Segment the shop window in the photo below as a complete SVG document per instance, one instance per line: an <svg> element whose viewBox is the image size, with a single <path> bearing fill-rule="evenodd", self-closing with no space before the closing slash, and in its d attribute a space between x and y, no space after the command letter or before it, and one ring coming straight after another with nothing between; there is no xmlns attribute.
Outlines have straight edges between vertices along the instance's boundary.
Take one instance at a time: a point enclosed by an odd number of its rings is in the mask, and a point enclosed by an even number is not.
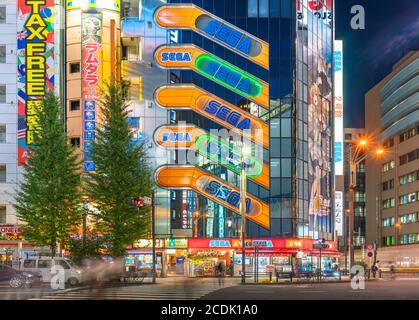
<svg viewBox="0 0 419 320"><path fill-rule="evenodd" d="M6 178L6 165L0 165L0 183L6 183L7 179Z"/></svg>
<svg viewBox="0 0 419 320"><path fill-rule="evenodd" d="M0 85L0 103L6 103L6 86L4 85Z"/></svg>
<svg viewBox="0 0 419 320"><path fill-rule="evenodd" d="M70 111L76 111L80 110L80 100L74 100L70 101Z"/></svg>
<svg viewBox="0 0 419 320"><path fill-rule="evenodd" d="M0 126L0 143L6 143L6 125L2 124Z"/></svg>
<svg viewBox="0 0 419 320"><path fill-rule="evenodd" d="M0 206L0 224L5 224L6 222L6 212L7 214L6 207L4 206Z"/></svg>
<svg viewBox="0 0 419 320"><path fill-rule="evenodd" d="M6 63L6 46L4 45L0 45L0 63Z"/></svg>
<svg viewBox="0 0 419 320"><path fill-rule="evenodd" d="M2 24L6 23L6 8L5 6L1 6L0 9L0 24Z"/></svg>
<svg viewBox="0 0 419 320"><path fill-rule="evenodd" d="M80 73L80 63L76 62L78 63L70 63L70 73L72 74L76 73Z"/></svg>

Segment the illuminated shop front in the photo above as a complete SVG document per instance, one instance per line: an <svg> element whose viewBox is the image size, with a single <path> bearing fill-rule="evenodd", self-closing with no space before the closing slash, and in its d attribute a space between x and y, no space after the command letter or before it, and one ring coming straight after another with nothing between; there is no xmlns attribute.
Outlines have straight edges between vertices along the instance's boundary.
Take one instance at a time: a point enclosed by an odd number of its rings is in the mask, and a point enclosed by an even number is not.
<svg viewBox="0 0 419 320"><path fill-rule="evenodd" d="M252 273L257 270L258 273L267 275L271 272L273 276L278 272L293 272L297 273L308 272L319 270L320 266L320 251L314 247L315 241L307 239L287 238L268 238L264 239L260 238L251 238L246 240L246 256L245 260L246 268L246 272ZM192 277L207 276L216 276L215 267L221 263L226 266L227 274L237 276L240 274L242 261L241 244L240 239L234 238L211 239L207 238L194 239L190 238L188 242L188 275ZM332 271L336 270L341 255L336 249L336 243L327 241L328 248L321 251L322 271Z"/></svg>

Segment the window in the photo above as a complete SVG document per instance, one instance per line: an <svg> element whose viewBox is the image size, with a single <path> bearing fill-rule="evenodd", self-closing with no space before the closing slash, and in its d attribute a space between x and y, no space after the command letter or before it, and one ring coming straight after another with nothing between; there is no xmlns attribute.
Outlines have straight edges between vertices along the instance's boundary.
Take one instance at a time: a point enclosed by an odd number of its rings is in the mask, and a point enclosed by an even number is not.
<svg viewBox="0 0 419 320"><path fill-rule="evenodd" d="M0 8L0 24L2 24L6 23L6 7L2 6Z"/></svg>
<svg viewBox="0 0 419 320"><path fill-rule="evenodd" d="M345 140L352 140L352 134L348 133L346 133L345 136Z"/></svg>
<svg viewBox="0 0 419 320"><path fill-rule="evenodd" d="M419 149L417 149L410 152L399 157L400 165L403 165L410 162L417 160L419 157Z"/></svg>
<svg viewBox="0 0 419 320"><path fill-rule="evenodd" d="M0 103L6 103L6 86L4 85L0 85Z"/></svg>
<svg viewBox="0 0 419 320"><path fill-rule="evenodd" d="M400 185L406 185L406 184L414 182L418 180L419 176L419 171L414 171L416 172L412 172L406 175L400 176L399 179Z"/></svg>
<svg viewBox="0 0 419 320"><path fill-rule="evenodd" d="M0 126L0 143L6 143L6 125L2 124Z"/></svg>
<svg viewBox="0 0 419 320"><path fill-rule="evenodd" d="M354 212L355 210L355 216L361 217L365 217L365 207L363 206L356 206Z"/></svg>
<svg viewBox="0 0 419 320"><path fill-rule="evenodd" d="M388 237L383 237L383 241L382 242L383 246L395 246L395 237L393 236L386 236Z"/></svg>
<svg viewBox="0 0 419 320"><path fill-rule="evenodd" d="M70 269L70 267L66 261L62 260L55 260L55 265L57 265L61 266L65 269Z"/></svg>
<svg viewBox="0 0 419 320"><path fill-rule="evenodd" d="M0 183L6 183L7 179L6 181L6 165L0 165Z"/></svg>
<svg viewBox="0 0 419 320"><path fill-rule="evenodd" d="M80 63L70 63L70 73L79 73L80 71Z"/></svg>
<svg viewBox="0 0 419 320"><path fill-rule="evenodd" d="M418 220L418 213L412 213L408 214L400 215L399 220L401 224L405 224L416 223Z"/></svg>
<svg viewBox="0 0 419 320"><path fill-rule="evenodd" d="M394 139L392 138L388 140L383 143L383 147L387 149L388 148L390 148L394 146Z"/></svg>
<svg viewBox="0 0 419 320"><path fill-rule="evenodd" d="M383 201L383 209L389 209L394 207L395 205L395 199L393 198L389 198L391 199L387 199Z"/></svg>
<svg viewBox="0 0 419 320"><path fill-rule="evenodd" d="M383 219L383 226L384 228L388 228L394 226L395 222L395 217L389 217L391 218L387 218Z"/></svg>
<svg viewBox="0 0 419 320"><path fill-rule="evenodd" d="M24 268L36 268L36 260L30 259L29 260L25 260L23 264L24 266Z"/></svg>
<svg viewBox="0 0 419 320"><path fill-rule="evenodd" d="M5 206L1 206L0 209L0 223L3 224L7 223L6 220L6 208Z"/></svg>
<svg viewBox="0 0 419 320"><path fill-rule="evenodd" d="M49 268L47 269L51 268L52 265L51 260L39 260L38 263L38 268Z"/></svg>
<svg viewBox="0 0 419 320"><path fill-rule="evenodd" d="M400 196L399 199L399 203L400 205L404 205L410 203L416 202L416 201L418 198L418 193L414 192L415 193L411 193L404 195Z"/></svg>
<svg viewBox="0 0 419 320"><path fill-rule="evenodd" d="M355 192L355 197L354 197L355 202L365 202L365 193L359 192Z"/></svg>
<svg viewBox="0 0 419 320"><path fill-rule="evenodd" d="M394 179L390 179L392 180L385 181L382 185L383 192L384 191L390 190L394 188Z"/></svg>
<svg viewBox="0 0 419 320"><path fill-rule="evenodd" d="M383 164L383 172L387 172L391 170L395 167L395 163L393 159L392 161L386 162L388 163Z"/></svg>
<svg viewBox="0 0 419 320"><path fill-rule="evenodd" d="M6 63L6 46L4 45L0 45L0 63Z"/></svg>
<svg viewBox="0 0 419 320"><path fill-rule="evenodd" d="M80 148L80 137L73 137L75 138L71 138L70 141L71 145L76 148Z"/></svg>
<svg viewBox="0 0 419 320"><path fill-rule="evenodd" d="M257 17L258 15L258 0L248 0L248 17Z"/></svg>
<svg viewBox="0 0 419 320"><path fill-rule="evenodd" d="M415 126L415 127L408 130L401 134L400 134L399 138L400 142L401 143L407 140L412 138L418 134L419 130L419 126Z"/></svg>
<svg viewBox="0 0 419 320"><path fill-rule="evenodd" d="M80 110L80 100L74 100L70 101L70 111L76 111Z"/></svg>

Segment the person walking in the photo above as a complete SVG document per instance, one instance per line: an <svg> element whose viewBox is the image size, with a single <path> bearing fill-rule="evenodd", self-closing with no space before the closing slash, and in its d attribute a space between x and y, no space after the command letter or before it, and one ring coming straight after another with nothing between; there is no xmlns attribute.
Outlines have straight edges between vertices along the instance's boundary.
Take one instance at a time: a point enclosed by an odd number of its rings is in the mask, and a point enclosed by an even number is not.
<svg viewBox="0 0 419 320"><path fill-rule="evenodd" d="M226 267L224 263L222 262L221 261L218 265L218 277L219 281L218 282L220 287L223 286L224 286L224 280L226 271Z"/></svg>

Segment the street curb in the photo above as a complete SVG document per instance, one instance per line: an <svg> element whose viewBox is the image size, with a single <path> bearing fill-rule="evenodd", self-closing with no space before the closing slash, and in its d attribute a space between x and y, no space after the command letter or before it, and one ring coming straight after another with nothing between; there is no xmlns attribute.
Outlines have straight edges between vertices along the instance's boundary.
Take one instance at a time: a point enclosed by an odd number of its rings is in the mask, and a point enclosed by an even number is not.
<svg viewBox="0 0 419 320"><path fill-rule="evenodd" d="M251 286L258 285L264 285L268 286L279 285L279 286L284 285L302 285L313 284L311 285L320 284L328 284L345 283L349 283L352 281L348 280L342 280L340 281L327 281L317 282L319 281L313 282L296 282L272 283L246 283L244 284L240 283L237 285L247 286L247 285ZM367 279L364 281L369 282L379 281L379 279Z"/></svg>

